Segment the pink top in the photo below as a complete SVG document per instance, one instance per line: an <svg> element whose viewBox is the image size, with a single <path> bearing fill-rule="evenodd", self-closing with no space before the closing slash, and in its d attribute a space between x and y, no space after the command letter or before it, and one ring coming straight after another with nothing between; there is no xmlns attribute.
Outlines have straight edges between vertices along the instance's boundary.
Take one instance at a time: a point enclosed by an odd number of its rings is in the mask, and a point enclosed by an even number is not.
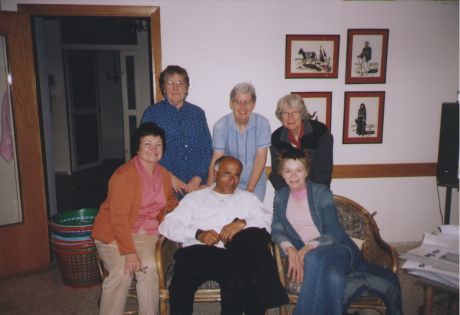
<svg viewBox="0 0 460 315"><path fill-rule="evenodd" d="M158 234L158 228L159 224L157 217L161 210L166 204L166 200L162 183L162 176L158 167L155 167L152 175L150 175L141 162L139 157L137 156L133 158L137 170L140 176L142 190L141 205L137 219L132 228L132 234L138 234L141 228L148 234Z"/></svg>
<svg viewBox="0 0 460 315"><path fill-rule="evenodd" d="M320 234L313 221L311 215L307 198L307 192L306 188L296 192L291 191L288 202L286 212L286 217L305 244L318 237Z"/></svg>

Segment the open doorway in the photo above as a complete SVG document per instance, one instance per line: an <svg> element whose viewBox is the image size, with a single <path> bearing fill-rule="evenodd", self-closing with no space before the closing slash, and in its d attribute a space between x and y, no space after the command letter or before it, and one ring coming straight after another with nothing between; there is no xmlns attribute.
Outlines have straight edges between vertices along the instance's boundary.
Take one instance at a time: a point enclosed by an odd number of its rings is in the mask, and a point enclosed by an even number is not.
<svg viewBox="0 0 460 315"><path fill-rule="evenodd" d="M151 69L157 70L159 64L152 65L152 48L151 17L130 17L46 16L38 15L32 17L40 94L43 140L45 145L47 177L49 214L85 207L98 207L106 196L108 179L115 169L130 157L130 136L139 123L144 109L149 106L154 98L153 88L155 84L156 70L153 74Z"/></svg>
<svg viewBox="0 0 460 315"><path fill-rule="evenodd" d="M156 79L150 80L151 90L156 91L150 95L151 99L145 106L161 98L157 83L161 68L161 39L159 7L141 6L65 5L18 4L18 12L0 12L0 32L6 40L8 67L14 82L11 86L11 100L17 153L19 183L21 194L22 222L18 224L9 224L0 228L1 243L0 250L1 257L9 257L0 262L0 278L46 269L50 263L50 253L48 229L48 218L57 212L54 154L54 149L60 154L65 154L65 150L53 144L53 135L60 133L53 130L53 123L62 123L51 120L51 112L59 108L51 108L48 80L54 80L45 74L36 72L36 62L43 51L32 45L37 41L32 38L31 17L74 16L98 16L144 18L150 20L149 52L149 60L151 77ZM56 76L54 84L64 84ZM8 184L9 178L3 178L3 184ZM69 118L65 115L61 122L67 122ZM39 89L36 88L38 79L40 82ZM43 115L45 109L49 114ZM34 32L40 31L34 28ZM45 34L45 40L49 37Z"/></svg>

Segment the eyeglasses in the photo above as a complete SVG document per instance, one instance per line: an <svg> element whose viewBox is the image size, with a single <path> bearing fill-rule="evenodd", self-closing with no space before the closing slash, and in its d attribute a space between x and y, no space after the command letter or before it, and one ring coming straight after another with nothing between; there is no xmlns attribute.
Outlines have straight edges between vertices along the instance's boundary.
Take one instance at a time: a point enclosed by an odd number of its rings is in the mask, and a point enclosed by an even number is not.
<svg viewBox="0 0 460 315"><path fill-rule="evenodd" d="M296 117L300 116L301 112L297 110L295 111L282 111L281 114L282 117L287 117L291 116Z"/></svg>
<svg viewBox="0 0 460 315"><path fill-rule="evenodd" d="M175 81L175 82L170 80L166 82L166 84L168 87L172 87L175 86L179 88L185 87L186 86L186 82L184 81Z"/></svg>
<svg viewBox="0 0 460 315"><path fill-rule="evenodd" d="M238 100L234 99L236 100L232 100L232 103L236 104L234 105L244 106L248 106L252 104L254 102L251 100Z"/></svg>

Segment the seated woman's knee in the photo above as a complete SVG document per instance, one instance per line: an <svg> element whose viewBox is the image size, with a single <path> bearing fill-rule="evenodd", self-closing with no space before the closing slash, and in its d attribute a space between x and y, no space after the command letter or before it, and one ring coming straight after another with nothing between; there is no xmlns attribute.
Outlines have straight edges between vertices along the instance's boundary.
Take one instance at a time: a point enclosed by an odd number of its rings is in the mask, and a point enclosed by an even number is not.
<svg viewBox="0 0 460 315"><path fill-rule="evenodd" d="M156 265L153 261L143 261L143 265L140 272L136 272L136 278L139 282L143 279L150 279L147 281L155 281L155 283L158 279L158 274L157 270Z"/></svg>
<svg viewBox="0 0 460 315"><path fill-rule="evenodd" d="M153 253L151 258L146 258L144 257L140 260L142 260L142 267L145 268L146 272L148 270L152 270L156 271L156 263L154 259L153 255Z"/></svg>
<svg viewBox="0 0 460 315"><path fill-rule="evenodd" d="M328 269L326 273L327 281L328 285L333 287L340 288L345 287L345 284L346 280L345 275L343 271L338 269L338 268L333 267Z"/></svg>
<svg viewBox="0 0 460 315"><path fill-rule="evenodd" d="M311 268L319 267L324 266L325 263L327 263L327 251L324 250L324 248L320 247L309 252L304 258L304 265L307 266L307 265Z"/></svg>

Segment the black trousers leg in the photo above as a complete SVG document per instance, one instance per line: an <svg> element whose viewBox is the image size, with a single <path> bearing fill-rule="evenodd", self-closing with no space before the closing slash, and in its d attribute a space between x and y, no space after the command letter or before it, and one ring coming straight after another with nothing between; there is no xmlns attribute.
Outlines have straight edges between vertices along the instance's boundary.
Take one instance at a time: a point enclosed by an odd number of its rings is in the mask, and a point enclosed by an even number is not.
<svg viewBox="0 0 460 315"><path fill-rule="evenodd" d="M241 295L241 282L237 274L233 265L228 258L228 250L212 246L200 245L196 245L180 249L175 254L174 274L169 288L170 294L170 309L172 315L185 315L192 314L193 308L194 295L199 286L206 281L211 280L218 282L221 290L222 306L222 314L242 314Z"/></svg>
<svg viewBox="0 0 460 315"><path fill-rule="evenodd" d="M248 228L236 234L232 240L227 245L227 249L218 248L213 246L197 245L180 249L176 253L173 279L169 289L170 295L171 315L185 315L192 314L194 297L195 292L200 285L206 281L211 280L218 282L221 290L221 314L226 315L242 314L243 310L246 315L263 315L266 309L288 303L288 298L279 279L275 262L269 248L271 238L265 229L253 228Z"/></svg>
<svg viewBox="0 0 460 315"><path fill-rule="evenodd" d="M279 279L276 263L270 249L271 238L269 234L265 229L255 228L249 228L237 233L227 247L229 255L232 262L241 278L242 283L243 301L244 309L246 314L264 314L265 309L274 307L288 303L288 297Z"/></svg>

